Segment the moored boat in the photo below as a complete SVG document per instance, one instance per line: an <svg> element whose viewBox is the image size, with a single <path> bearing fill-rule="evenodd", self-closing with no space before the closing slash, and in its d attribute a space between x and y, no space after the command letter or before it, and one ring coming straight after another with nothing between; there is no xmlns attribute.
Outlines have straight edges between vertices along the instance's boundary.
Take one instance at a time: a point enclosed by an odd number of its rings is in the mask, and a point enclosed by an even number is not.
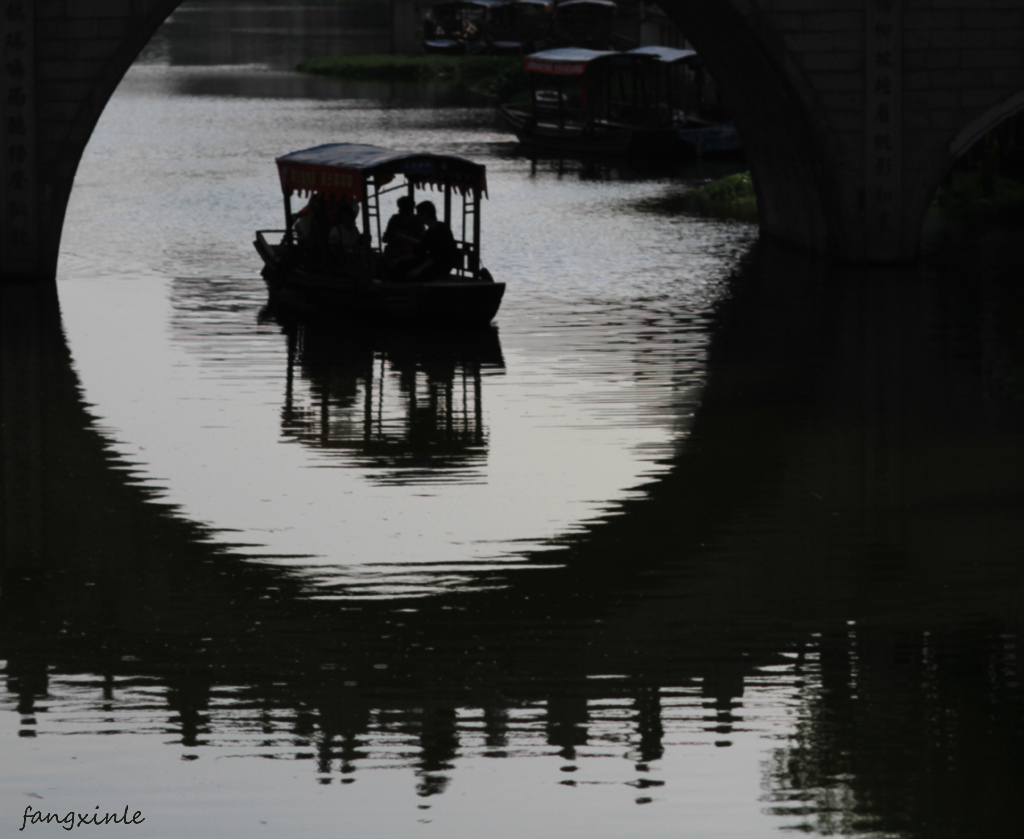
<svg viewBox="0 0 1024 839"><path fill-rule="evenodd" d="M264 262L263 275L273 301L301 311L330 316L342 315L434 325L487 325L496 316L506 285L495 281L480 261L480 206L487 189L485 167L458 156L390 150L364 144L334 143L286 154L276 161L285 204L285 230L257 230L254 245ZM418 245L412 236L392 236L390 226L382 229L381 210L389 195L414 204L417 191L436 189L443 205L432 224L421 203L417 212L445 241L443 256L436 256L427 243L440 237L421 231ZM296 195L310 198L304 209L293 211L292 199ZM362 218L362 232L356 224L356 216ZM458 217L462 223L453 227L453 220Z"/></svg>
<svg viewBox="0 0 1024 839"><path fill-rule="evenodd" d="M503 5L503 0L457 0L453 2L443 2L430 7L423 21L424 38L423 48L426 54L475 55L488 52L491 40L490 30L492 12Z"/></svg>
<svg viewBox="0 0 1024 839"><path fill-rule="evenodd" d="M665 101L671 113L676 135L683 151L697 156L736 155L742 152L740 136L733 122L712 113L715 109L708 106L708 87L714 88L714 83L706 74L702 60L694 50L652 45L629 50L633 54L643 54L656 58L662 68L665 85Z"/></svg>
<svg viewBox="0 0 1024 839"><path fill-rule="evenodd" d="M524 68L531 82L530 101L523 105L507 103L500 107L500 113L521 144L539 149L613 155L645 155L670 153L678 142L673 128L672 113L665 101L665 91L657 57L652 55L569 47L541 51L524 57Z"/></svg>

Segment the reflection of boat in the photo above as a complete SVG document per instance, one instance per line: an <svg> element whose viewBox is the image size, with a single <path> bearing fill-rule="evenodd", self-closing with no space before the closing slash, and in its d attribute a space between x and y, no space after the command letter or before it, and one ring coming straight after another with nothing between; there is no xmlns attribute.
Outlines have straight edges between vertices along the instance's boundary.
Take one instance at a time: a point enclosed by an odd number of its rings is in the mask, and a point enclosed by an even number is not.
<svg viewBox="0 0 1024 839"><path fill-rule="evenodd" d="M731 121L722 121L708 118L707 87L714 85L706 74L702 60L695 51L662 46L648 46L630 50L634 54L653 55L662 66L666 92L666 102L672 113L677 137L684 148L697 156L731 154L742 152L739 132Z"/></svg>
<svg viewBox="0 0 1024 839"><path fill-rule="evenodd" d="M447 2L436 4L428 10L423 22L424 35L423 48L427 54L479 54L487 51L490 41L491 13L503 4L502 0L460 0L456 2Z"/></svg>
<svg viewBox="0 0 1024 839"><path fill-rule="evenodd" d="M460 157L424 153L398 152L360 144L330 144L284 155L276 161L285 198L286 231L257 230L255 246L264 261L263 275L273 298L289 306L322 314L346 314L416 322L471 325L489 323L497 312L506 286L495 282L480 262L480 210L482 194L486 191L485 167ZM430 187L442 191L444 224L450 228L461 207L461 225L453 230L455 242L447 253L454 266L445 276L429 282L399 281L383 249L381 223L381 197L396 191L413 198L416 190ZM362 235L351 220L352 240L335 242L328 235L330 210L341 216L357 202L361 207ZM306 210L292 213L291 195L310 195ZM296 220L304 214L313 219L305 238L296 232Z"/></svg>
<svg viewBox="0 0 1024 839"><path fill-rule="evenodd" d="M340 331L316 320L299 321L278 316L288 339L288 374L281 422L283 435L309 446L334 452L353 466L375 470L376 479L391 484L470 478L486 462L488 437L483 418L483 378L505 370L496 328L454 333L377 331L355 328Z"/></svg>
<svg viewBox="0 0 1024 839"><path fill-rule="evenodd" d="M658 57L653 55L573 48L559 48L531 54L524 59L524 67L531 82L530 101L527 105L503 104L499 111L521 143L531 147L561 151L619 155L663 154L671 152L677 145L673 124L673 115L666 98L668 91Z"/></svg>
<svg viewBox="0 0 1024 839"><path fill-rule="evenodd" d="M708 122L702 125L698 118L689 118L686 123L677 129L677 135L681 142L692 149L693 153L698 156L717 155L733 155L741 153L742 147L738 131L732 122L722 123Z"/></svg>

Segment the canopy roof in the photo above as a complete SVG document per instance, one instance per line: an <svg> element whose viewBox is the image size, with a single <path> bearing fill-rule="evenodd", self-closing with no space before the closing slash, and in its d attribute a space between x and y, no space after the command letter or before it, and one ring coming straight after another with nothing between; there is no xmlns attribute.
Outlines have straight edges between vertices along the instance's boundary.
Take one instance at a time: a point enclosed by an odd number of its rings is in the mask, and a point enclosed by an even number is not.
<svg viewBox="0 0 1024 839"><path fill-rule="evenodd" d="M477 7L486 9L491 8L495 8L504 4L505 0L451 0L448 2L437 3L432 6L430 10L437 10L442 11L455 9L458 7Z"/></svg>
<svg viewBox="0 0 1024 839"><path fill-rule="evenodd" d="M614 51L605 51L574 47L565 47L546 50L531 54L525 57L524 68L526 72L544 73L550 75L582 75L590 64L597 59L624 54Z"/></svg>
<svg viewBox="0 0 1024 839"><path fill-rule="evenodd" d="M285 195L318 193L349 201L363 201L365 196L365 185L370 179L378 187L387 183L397 175L402 175L418 186L452 186L464 194L474 188L486 193L485 167L461 157L418 152L394 151L371 145L347 143L333 143L293 152L276 159L282 189Z"/></svg>
<svg viewBox="0 0 1024 839"><path fill-rule="evenodd" d="M617 10L617 4L612 0L567 0L557 4L555 11L569 7L588 6L597 6L604 7L610 10Z"/></svg>
<svg viewBox="0 0 1024 839"><path fill-rule="evenodd" d="M697 57L696 51L687 49L681 49L664 46L646 46L629 50L629 53L655 56L659 60L665 63L673 63L691 60Z"/></svg>

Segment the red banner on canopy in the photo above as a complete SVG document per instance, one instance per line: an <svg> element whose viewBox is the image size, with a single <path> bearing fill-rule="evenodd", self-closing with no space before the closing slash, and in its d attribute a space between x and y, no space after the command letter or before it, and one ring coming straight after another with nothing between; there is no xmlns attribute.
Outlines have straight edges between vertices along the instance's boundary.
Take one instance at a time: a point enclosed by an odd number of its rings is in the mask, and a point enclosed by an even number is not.
<svg viewBox="0 0 1024 839"><path fill-rule="evenodd" d="M304 195L316 192L331 198L337 198L352 202L363 201L363 176L360 170L349 170L325 166L314 166L307 164L294 164L278 161L280 182L284 193Z"/></svg>
<svg viewBox="0 0 1024 839"><path fill-rule="evenodd" d="M528 56L525 60L525 71L550 75L573 76L582 75L586 70L589 62L584 61L576 62L553 61L544 59L535 59Z"/></svg>

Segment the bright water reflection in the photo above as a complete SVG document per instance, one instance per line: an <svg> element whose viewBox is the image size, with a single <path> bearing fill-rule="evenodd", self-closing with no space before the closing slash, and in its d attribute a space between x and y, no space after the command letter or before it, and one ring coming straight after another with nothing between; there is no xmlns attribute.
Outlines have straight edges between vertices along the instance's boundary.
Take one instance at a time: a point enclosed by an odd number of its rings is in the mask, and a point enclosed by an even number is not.
<svg viewBox="0 0 1024 839"><path fill-rule="evenodd" d="M76 184L65 239L61 289L65 328L87 396L127 459L141 461L170 503L256 554L305 569L311 582L370 594L421 593L462 578L481 563L515 561L524 549L573 530L664 468L697 401L709 310L754 232L749 226L652 215L629 209L639 200L665 191L668 180L591 179L574 182L511 154L508 138L493 127L491 111L372 108L365 101L269 100L181 95L176 80L197 71L142 66L128 77L103 118ZM454 347L461 389L471 368L478 435L474 474L426 466L430 451L415 452L420 461L387 466L369 458L339 462L332 445L297 446L296 414L344 398L362 404L388 393L365 374L330 385L297 375L280 325L258 315L266 297L251 242L254 229L281 224L274 155L335 137L402 148L450 150L489 164L490 199L484 206L484 261L510 288L495 331L485 345ZM332 336L324 330L302 342L301 368L335 365L328 378L344 378L345 367L370 365L384 385L403 374L400 355L429 354L405 364L406 377L433 365L429 335L389 351L387 336ZM389 388L411 415L415 393ZM207 70L211 76L251 76L250 70Z"/></svg>
<svg viewBox="0 0 1024 839"><path fill-rule="evenodd" d="M0 824L13 835L24 808L142 810L137 836L303 836L758 837L793 828L821 835L981 837L1012 834L1019 808L1022 703L1019 668L1024 443L1024 348L1020 340L1019 246L1013 237L944 235L923 270L849 271L752 242L750 227L648 213L644 200L680 186L676 178L519 158L481 109L410 109L317 93L281 99L253 94L264 83L281 92L283 75L253 70L139 67L116 94L82 165L64 236L60 312L5 295L2 325L5 537L0 622L6 691L0 698ZM278 219L273 155L342 135L395 146L457 150L489 164L491 199L485 206L485 261L510 287L494 333L434 343L392 332L340 332L268 318L251 232Z"/></svg>

